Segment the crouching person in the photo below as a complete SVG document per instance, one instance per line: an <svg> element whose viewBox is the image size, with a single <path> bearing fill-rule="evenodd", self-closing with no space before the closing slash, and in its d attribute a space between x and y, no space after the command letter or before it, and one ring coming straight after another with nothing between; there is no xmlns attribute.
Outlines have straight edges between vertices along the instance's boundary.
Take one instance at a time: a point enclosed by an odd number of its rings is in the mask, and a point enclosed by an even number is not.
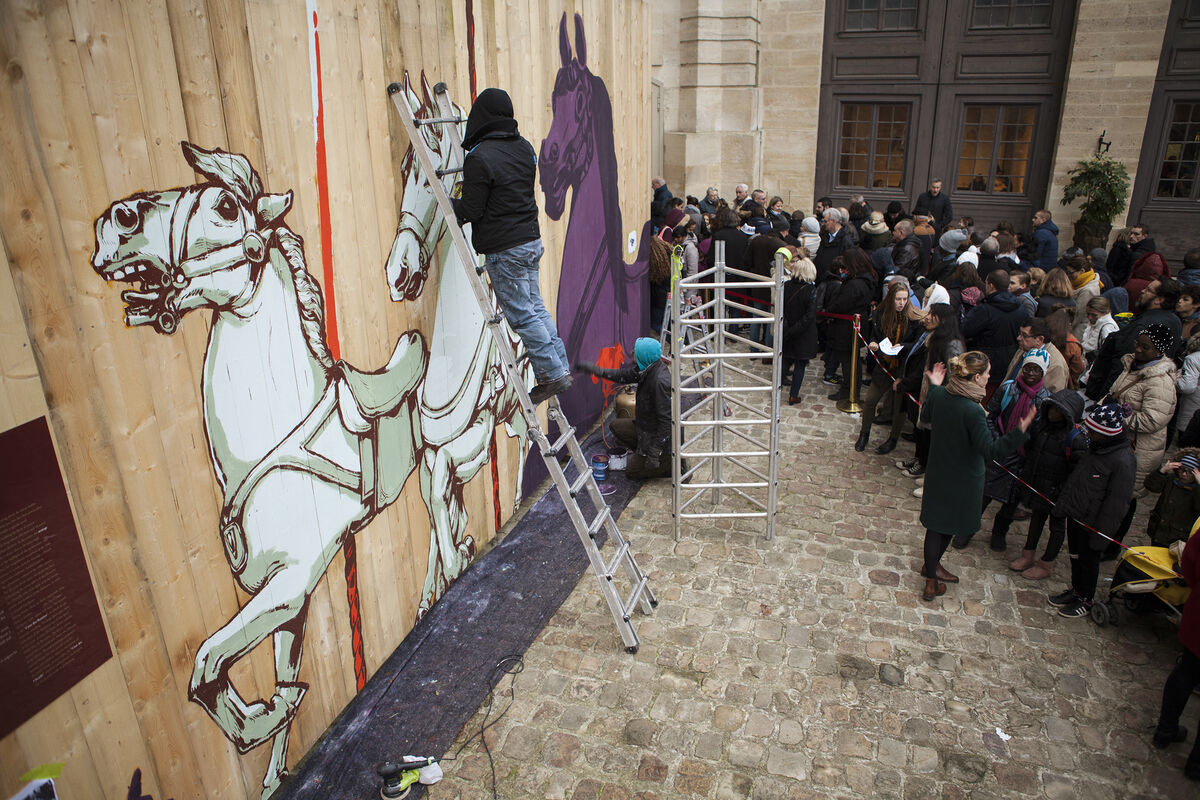
<svg viewBox="0 0 1200 800"><path fill-rule="evenodd" d="M626 465L626 475L630 478L641 479L671 476L672 400L670 369L668 363L662 359L662 349L659 340L643 337L637 339L634 346L634 361L618 369L602 368L590 363L576 363L576 369L620 384L637 383L634 419L614 419L611 424L611 430L615 438L624 446L633 450Z"/></svg>

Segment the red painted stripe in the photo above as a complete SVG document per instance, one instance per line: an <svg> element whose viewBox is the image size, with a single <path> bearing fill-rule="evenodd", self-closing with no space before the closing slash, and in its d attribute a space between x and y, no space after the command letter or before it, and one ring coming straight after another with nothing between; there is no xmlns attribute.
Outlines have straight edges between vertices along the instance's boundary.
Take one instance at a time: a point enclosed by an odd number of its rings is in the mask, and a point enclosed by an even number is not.
<svg viewBox="0 0 1200 800"><path fill-rule="evenodd" d="M321 242L327 342L332 356L336 360L341 358L337 323L333 268L332 235L324 125L322 78L317 14L313 11L312 20L317 85L316 140L317 179L320 242ZM343 549L351 631L351 643L357 691L361 691L365 686L367 678L357 575L356 545L352 534L348 534Z"/></svg>
<svg viewBox="0 0 1200 800"><path fill-rule="evenodd" d="M472 100L472 104L477 96L476 72L475 37L475 23L473 11L473 0L466 0L467 40L468 57L469 85Z"/></svg>
<svg viewBox="0 0 1200 800"><path fill-rule="evenodd" d="M320 48L317 27L317 16L314 11L312 21L313 26L317 84L316 146L318 200L319 208L319 226L324 284L324 299L328 345L335 360L340 358L340 350L337 323L333 272L332 237L325 138Z"/></svg>

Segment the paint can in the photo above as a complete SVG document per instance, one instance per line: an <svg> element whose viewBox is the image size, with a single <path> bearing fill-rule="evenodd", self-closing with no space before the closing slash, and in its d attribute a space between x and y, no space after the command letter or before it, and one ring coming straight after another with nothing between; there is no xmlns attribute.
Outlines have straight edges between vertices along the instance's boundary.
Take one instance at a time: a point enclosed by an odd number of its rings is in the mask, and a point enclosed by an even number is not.
<svg viewBox="0 0 1200 800"><path fill-rule="evenodd" d="M620 447L614 447L608 449L609 465L609 469L616 471L622 471L626 469L628 456L630 451L628 449Z"/></svg>
<svg viewBox="0 0 1200 800"><path fill-rule="evenodd" d="M591 462L592 471L594 479L598 482L602 482L606 479L609 466L609 455L599 453L592 455Z"/></svg>

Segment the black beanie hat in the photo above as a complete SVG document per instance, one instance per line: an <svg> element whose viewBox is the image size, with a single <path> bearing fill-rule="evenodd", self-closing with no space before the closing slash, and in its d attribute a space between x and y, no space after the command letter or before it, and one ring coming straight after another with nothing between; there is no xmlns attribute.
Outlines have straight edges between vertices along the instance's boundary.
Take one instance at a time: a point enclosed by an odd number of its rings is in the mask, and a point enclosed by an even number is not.
<svg viewBox="0 0 1200 800"><path fill-rule="evenodd" d="M901 213L903 209L902 204L898 201L891 201L887 207L887 213L893 215Z"/></svg>

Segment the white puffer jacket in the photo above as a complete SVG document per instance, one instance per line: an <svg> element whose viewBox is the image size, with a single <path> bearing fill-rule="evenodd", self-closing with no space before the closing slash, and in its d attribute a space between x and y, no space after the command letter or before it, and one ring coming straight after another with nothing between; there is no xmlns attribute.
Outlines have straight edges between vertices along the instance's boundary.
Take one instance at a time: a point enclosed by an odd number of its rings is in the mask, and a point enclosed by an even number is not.
<svg viewBox="0 0 1200 800"><path fill-rule="evenodd" d="M1132 371L1133 354L1122 357L1123 371L1110 389L1110 395L1119 402L1130 405L1134 413L1124 424L1129 433L1137 461L1135 497L1145 494L1143 481L1150 471L1158 468L1167 445L1167 426L1175 412L1176 402L1176 370L1172 359L1162 358L1139 370Z"/></svg>

